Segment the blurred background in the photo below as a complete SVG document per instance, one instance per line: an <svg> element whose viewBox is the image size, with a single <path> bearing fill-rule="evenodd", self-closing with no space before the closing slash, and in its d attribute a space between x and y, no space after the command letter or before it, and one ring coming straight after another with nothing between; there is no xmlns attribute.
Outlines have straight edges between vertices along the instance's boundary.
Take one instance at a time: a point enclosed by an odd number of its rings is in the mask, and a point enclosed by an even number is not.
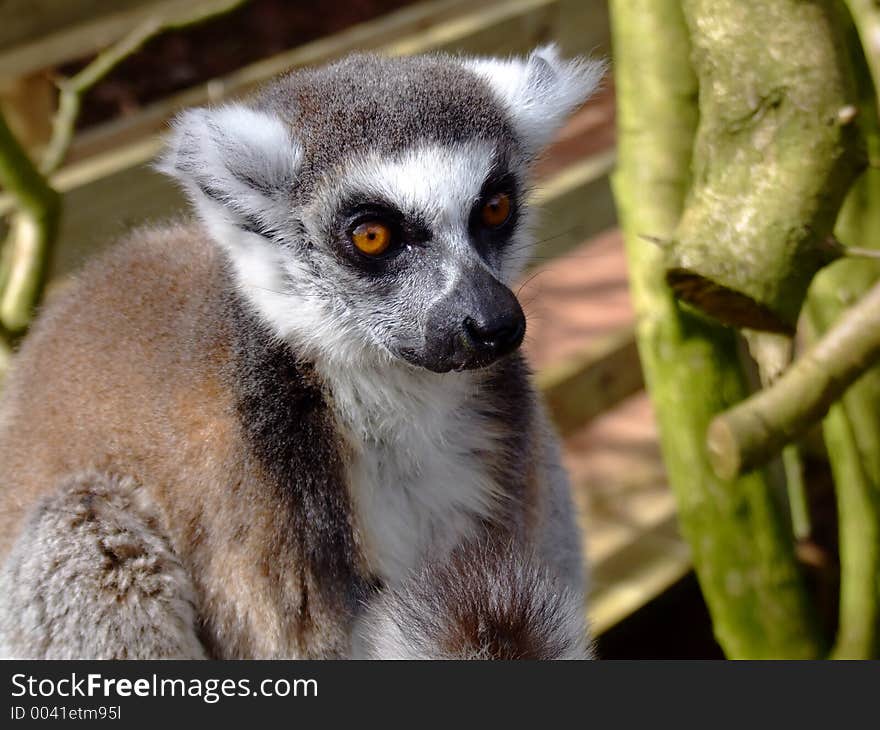
<svg viewBox="0 0 880 730"><path fill-rule="evenodd" d="M5 228L6 289L13 278L8 272L16 252L38 251L15 296L4 290L0 307L9 358L42 297L51 297L81 264L134 225L179 214L186 208L175 186L149 167L169 118L183 107L235 99L287 69L322 63L360 49L401 55L439 50L490 55L525 53L541 43L556 42L564 55L612 56L611 12L607 0L339 0L327 3L269 0L0 0L0 108L3 114L0 212ZM605 658L723 657L693 567L692 550L680 531L675 498L669 487L651 403L645 391L625 248L610 180L617 160L615 78L610 73L601 91L573 116L539 164L534 198L543 210L535 257L517 292L530 318L525 348L551 412L565 440L565 455L593 576L589 615L599 639L599 654ZM791 547L823 636L831 636L838 620L839 569L834 488L822 434L814 427L799 447L799 467L808 478L809 531L791 537ZM647 25L677 3L613 2L617 38L630 37L627 22L639 12ZM36 243L20 233L28 216L49 223ZM761 379L740 338L740 355L753 390ZM688 46L672 29L668 42L687 58ZM727 655L744 654L728 643ZM670 16L684 23L680 7ZM654 92L646 75L646 99Z"/></svg>

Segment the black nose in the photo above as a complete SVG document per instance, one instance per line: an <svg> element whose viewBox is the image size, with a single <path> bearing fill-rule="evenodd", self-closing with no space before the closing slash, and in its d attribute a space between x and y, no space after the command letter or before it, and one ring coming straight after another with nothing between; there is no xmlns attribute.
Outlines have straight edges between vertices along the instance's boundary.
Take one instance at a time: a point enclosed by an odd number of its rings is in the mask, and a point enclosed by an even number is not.
<svg viewBox="0 0 880 730"><path fill-rule="evenodd" d="M476 320L469 316L463 321L464 330L474 349L496 358L515 350L522 342L525 331L525 318L517 306L516 310L494 318L483 320Z"/></svg>
<svg viewBox="0 0 880 730"><path fill-rule="evenodd" d="M435 303L427 313L425 331L425 344L423 348L401 354L411 363L438 372L483 368L513 351L522 343L526 328L525 316L515 295L507 286L498 280L482 265L464 271L455 290Z"/></svg>

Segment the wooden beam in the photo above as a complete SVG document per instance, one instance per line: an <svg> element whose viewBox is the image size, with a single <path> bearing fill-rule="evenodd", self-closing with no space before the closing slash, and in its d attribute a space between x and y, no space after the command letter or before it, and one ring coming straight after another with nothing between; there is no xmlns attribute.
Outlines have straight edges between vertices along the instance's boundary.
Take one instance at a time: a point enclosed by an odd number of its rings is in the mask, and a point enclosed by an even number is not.
<svg viewBox="0 0 880 730"><path fill-rule="evenodd" d="M433 0L412 5L252 64L151 105L136 114L84 133L74 142L69 159L75 160L102 152L162 130L170 117L180 109L240 97L288 70L322 64L355 51L375 51L400 55L442 50L457 52L493 54L523 53L539 44L556 40L566 55L590 53L608 54L610 47L606 0L496 0L476 4L468 0Z"/></svg>
<svg viewBox="0 0 880 730"><path fill-rule="evenodd" d="M600 635L662 593L687 574L692 566L689 547L680 537L674 510L665 519L649 527L633 526L631 540L608 556L593 565L591 594L588 601L588 619L595 635Z"/></svg>
<svg viewBox="0 0 880 730"><path fill-rule="evenodd" d="M555 257L587 239L615 225L617 221L615 204L610 185L610 175L614 168L616 157L616 150L612 148L579 160L540 182L536 188L533 203L540 211L540 226L534 260L535 264Z"/></svg>
<svg viewBox="0 0 880 730"><path fill-rule="evenodd" d="M135 27L154 17L183 20L215 6L221 11L229 0L79 0L73 1L51 0L4 0L2 9L4 22L0 27L0 76L7 79L28 74L88 55L118 40Z"/></svg>
<svg viewBox="0 0 880 730"><path fill-rule="evenodd" d="M630 325L591 344L575 356L537 372L537 384L543 395L553 421L563 436L572 434L593 418L607 411L625 398L641 390L644 386L643 378L635 340L635 325Z"/></svg>
<svg viewBox="0 0 880 730"><path fill-rule="evenodd" d="M56 0L4 0L0 5L4 21L0 28L0 51L5 52L77 25L92 23L112 15L118 15L139 6L147 5L157 0L77 0L77 2L60 2Z"/></svg>

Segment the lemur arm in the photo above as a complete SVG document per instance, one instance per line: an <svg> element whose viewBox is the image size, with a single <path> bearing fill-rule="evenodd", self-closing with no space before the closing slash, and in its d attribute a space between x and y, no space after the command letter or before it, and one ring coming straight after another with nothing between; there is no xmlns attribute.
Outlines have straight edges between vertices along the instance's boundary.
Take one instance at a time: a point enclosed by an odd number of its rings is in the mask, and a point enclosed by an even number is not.
<svg viewBox="0 0 880 730"><path fill-rule="evenodd" d="M70 479L35 507L0 569L0 658L57 659L205 659L205 650L197 638L194 590L188 576L166 542L141 490L130 480L91 473Z"/></svg>

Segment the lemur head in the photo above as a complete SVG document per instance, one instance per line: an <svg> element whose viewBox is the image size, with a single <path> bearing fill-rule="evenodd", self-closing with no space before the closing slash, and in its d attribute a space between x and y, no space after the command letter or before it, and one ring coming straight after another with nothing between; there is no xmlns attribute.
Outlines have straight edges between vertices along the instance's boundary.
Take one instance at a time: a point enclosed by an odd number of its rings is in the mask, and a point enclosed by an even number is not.
<svg viewBox="0 0 880 730"><path fill-rule="evenodd" d="M529 214L526 203L530 164L568 116L595 88L603 71L600 62L561 60L554 47L545 47L520 60L473 59L441 55L402 58L356 55L324 68L294 72L271 85L247 103L187 111L178 118L160 168L180 180L211 235L228 254L242 292L278 337L293 341L309 355L349 366L372 361L401 361L437 372L483 367L520 345L526 320L509 285L530 255Z"/></svg>

